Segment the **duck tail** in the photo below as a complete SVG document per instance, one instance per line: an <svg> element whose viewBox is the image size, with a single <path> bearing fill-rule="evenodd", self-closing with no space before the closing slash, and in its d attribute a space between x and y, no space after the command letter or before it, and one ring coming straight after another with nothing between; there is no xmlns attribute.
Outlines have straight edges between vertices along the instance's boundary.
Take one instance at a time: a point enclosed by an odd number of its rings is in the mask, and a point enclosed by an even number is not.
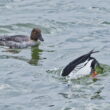
<svg viewBox="0 0 110 110"><path fill-rule="evenodd" d="M89 53L90 55L94 53L101 52L99 51L94 51L94 49L92 49Z"/></svg>

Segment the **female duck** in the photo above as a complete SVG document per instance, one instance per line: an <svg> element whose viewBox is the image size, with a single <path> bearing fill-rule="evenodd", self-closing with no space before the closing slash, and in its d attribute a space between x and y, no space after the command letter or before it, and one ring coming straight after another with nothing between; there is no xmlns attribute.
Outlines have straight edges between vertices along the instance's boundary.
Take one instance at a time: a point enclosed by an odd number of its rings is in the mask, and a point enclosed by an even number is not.
<svg viewBox="0 0 110 110"><path fill-rule="evenodd" d="M41 34L41 30L37 28L34 28L31 33L30 38L29 37L24 35L20 35L6 36L0 36L0 45L5 46L7 46L11 48L25 48L30 46L34 46L40 43L38 43L38 40L43 41L45 40L43 39Z"/></svg>
<svg viewBox="0 0 110 110"><path fill-rule="evenodd" d="M91 56L92 53L95 53L99 51L95 51L91 50L90 52L86 54L79 57L68 64L63 70L61 75L64 76L69 76L70 79L75 79L79 78L83 76L92 75L94 78L97 74L96 69L96 66L100 67L102 69L100 66L100 65L96 59L92 57Z"/></svg>

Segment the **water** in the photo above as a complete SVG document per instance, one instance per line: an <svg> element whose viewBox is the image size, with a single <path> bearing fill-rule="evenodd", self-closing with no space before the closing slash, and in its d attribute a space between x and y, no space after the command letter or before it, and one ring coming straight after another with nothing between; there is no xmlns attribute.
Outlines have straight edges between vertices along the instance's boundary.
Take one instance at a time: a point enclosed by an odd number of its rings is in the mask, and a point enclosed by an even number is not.
<svg viewBox="0 0 110 110"><path fill-rule="evenodd" d="M103 74L98 76L98 80L94 81L89 77L74 81L71 88L67 87L67 82L64 78L60 77L60 73L61 69L71 61L77 57L88 52L89 51L94 48L101 51L100 53L94 54L97 60L101 63L110 65L109 59L110 57L110 41L109 37L110 33L110 0L97 0L93 1L89 0L54 0L56 1L48 0L0 0L0 34L2 35L25 34L29 35L33 27L39 27L42 31L43 36L45 40L39 47L29 48L15 51L9 50L5 47L0 47L0 106L0 110L109 110L110 106L110 93L109 95L110 87L110 78L109 71Z"/></svg>

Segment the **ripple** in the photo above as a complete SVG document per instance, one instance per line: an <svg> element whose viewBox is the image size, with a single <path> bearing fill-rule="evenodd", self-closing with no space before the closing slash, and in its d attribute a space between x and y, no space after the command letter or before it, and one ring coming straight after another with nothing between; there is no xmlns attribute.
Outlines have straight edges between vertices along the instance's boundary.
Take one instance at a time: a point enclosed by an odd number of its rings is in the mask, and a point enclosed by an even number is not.
<svg viewBox="0 0 110 110"><path fill-rule="evenodd" d="M8 50L4 47L0 47L0 84L0 106L2 110L31 110L29 109L35 110L36 108L39 110L88 110L93 109L99 110L99 108L102 110L109 110L110 106L110 97L109 93L110 89L110 66L101 64L104 68L104 74L97 75L97 79L94 80L90 77L84 77L76 80L72 80L71 86L68 86L68 79L60 76L60 74L65 64L81 54L95 47L102 48L99 54L96 56L99 61L105 64L109 64L110 50L110 42L109 37L110 33L109 28L110 23L109 20L110 13L109 6L110 3L109 0L104 1L98 0L92 1L90 0L86 1L82 0L78 1L68 0L67 1L61 0L54 0L56 1L48 0L30 0L1 0L0 5L1 18L0 23L0 34L25 34L30 35L31 29L37 27L41 29L42 33L45 38L45 42L40 44L38 49L37 47L34 48L22 49L18 51Z"/></svg>
<svg viewBox="0 0 110 110"><path fill-rule="evenodd" d="M13 32L11 33L16 33L15 32L16 31L19 30L20 32L20 29L22 33L24 29L26 30L27 28L27 30L31 29L32 30L34 28L40 28L44 34L50 34L51 33L50 26L49 28L47 27L43 27L43 26L30 23L18 23L16 24L4 25L0 25L0 29L1 27L0 32L1 33L9 33L10 32L11 34L10 30L11 31L13 31ZM7 29L8 29L8 30L7 31ZM13 30L16 30L14 31Z"/></svg>
<svg viewBox="0 0 110 110"><path fill-rule="evenodd" d="M0 90L7 89L5 88L10 88L10 85L6 84L0 84Z"/></svg>
<svg viewBox="0 0 110 110"><path fill-rule="evenodd" d="M0 29L0 33L2 34L3 33L4 34L5 32L5 34L10 32L4 29Z"/></svg>
<svg viewBox="0 0 110 110"><path fill-rule="evenodd" d="M107 21L103 21L102 24L110 25L110 22Z"/></svg>
<svg viewBox="0 0 110 110"><path fill-rule="evenodd" d="M91 9L102 11L110 13L108 12L110 12L108 8L104 7L99 6L101 7L96 6L92 6L94 7L91 7Z"/></svg>

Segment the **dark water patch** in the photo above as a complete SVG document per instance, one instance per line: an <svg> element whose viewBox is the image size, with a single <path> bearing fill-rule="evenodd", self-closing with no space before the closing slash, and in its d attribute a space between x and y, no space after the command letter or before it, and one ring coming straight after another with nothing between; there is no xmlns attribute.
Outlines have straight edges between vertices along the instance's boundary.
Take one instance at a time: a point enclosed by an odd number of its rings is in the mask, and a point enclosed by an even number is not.
<svg viewBox="0 0 110 110"><path fill-rule="evenodd" d="M107 12L109 13L110 12L108 8L104 7L100 7L94 6L90 8L93 8L91 9L98 11L96 10Z"/></svg>
<svg viewBox="0 0 110 110"><path fill-rule="evenodd" d="M102 87L98 89L91 98L92 100L96 99L100 99L98 100L103 99L104 101L104 98L100 95L102 91L104 88L105 87Z"/></svg>
<svg viewBox="0 0 110 110"><path fill-rule="evenodd" d="M110 22L106 21L102 22L102 24L110 25Z"/></svg>

